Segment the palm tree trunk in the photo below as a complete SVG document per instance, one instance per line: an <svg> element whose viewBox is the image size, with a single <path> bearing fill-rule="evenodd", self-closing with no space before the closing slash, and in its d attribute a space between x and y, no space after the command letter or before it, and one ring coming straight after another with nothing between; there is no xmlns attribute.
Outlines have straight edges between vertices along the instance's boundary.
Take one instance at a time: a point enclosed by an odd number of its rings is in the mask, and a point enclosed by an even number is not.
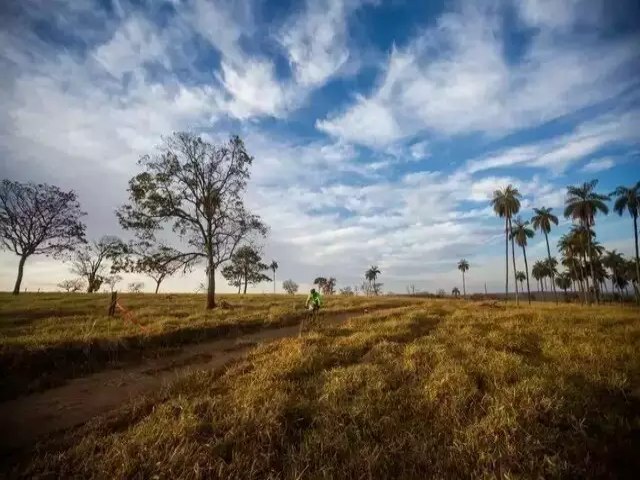
<svg viewBox="0 0 640 480"><path fill-rule="evenodd" d="M519 305L519 301L518 290L516 274L515 251L515 245L513 237L511 238L512 256L513 267L514 281L514 286L516 301L516 305ZM509 217L509 229L511 232L512 228L511 219Z"/></svg>
<svg viewBox="0 0 640 480"><path fill-rule="evenodd" d="M590 271L592 282L597 303L599 304L599 291L596 280L595 281L594 267L592 251L591 232L589 223L587 227L588 253L590 261Z"/></svg>
<svg viewBox="0 0 640 480"><path fill-rule="evenodd" d="M508 215L505 219L505 301L508 300L508 277L509 279L508 270L508 245L509 229L508 225L509 225Z"/></svg>
<svg viewBox="0 0 640 480"><path fill-rule="evenodd" d="M585 269L586 261L586 257L583 251L582 256L582 260L580 263L581 276L581 280L583 283L584 298L585 303L589 303L591 299L590 294L589 280L588 275L586 275Z"/></svg>
<svg viewBox="0 0 640 480"><path fill-rule="evenodd" d="M274 291L274 295L276 292L276 273L274 269L273 274L273 279Z"/></svg>
<svg viewBox="0 0 640 480"><path fill-rule="evenodd" d="M552 286L554 294L554 296L556 304L558 304L558 298L555 283L554 272L552 268L550 250L547 231L546 233L546 230L544 231L546 243L548 255L549 266L551 270L550 270Z"/></svg>
<svg viewBox="0 0 640 480"><path fill-rule="evenodd" d="M527 261L526 252L524 245L522 247L525 266L525 270L527 282L528 303L531 304L531 297L529 279L528 265Z"/></svg>
<svg viewBox="0 0 640 480"><path fill-rule="evenodd" d="M462 273L463 279L463 297L466 298L466 292L465 277L465 273L463 269Z"/></svg>

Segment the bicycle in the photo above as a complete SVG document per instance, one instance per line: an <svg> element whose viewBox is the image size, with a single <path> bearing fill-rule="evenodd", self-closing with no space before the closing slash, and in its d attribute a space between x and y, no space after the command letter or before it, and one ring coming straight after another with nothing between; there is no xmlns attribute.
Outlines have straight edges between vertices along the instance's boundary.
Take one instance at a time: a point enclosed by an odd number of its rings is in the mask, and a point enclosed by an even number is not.
<svg viewBox="0 0 640 480"><path fill-rule="evenodd" d="M304 329L305 318L307 321L308 328L310 328L316 324L321 315L320 312L320 305L315 304L308 309L308 314L304 317L301 320L299 332L299 336L301 336Z"/></svg>

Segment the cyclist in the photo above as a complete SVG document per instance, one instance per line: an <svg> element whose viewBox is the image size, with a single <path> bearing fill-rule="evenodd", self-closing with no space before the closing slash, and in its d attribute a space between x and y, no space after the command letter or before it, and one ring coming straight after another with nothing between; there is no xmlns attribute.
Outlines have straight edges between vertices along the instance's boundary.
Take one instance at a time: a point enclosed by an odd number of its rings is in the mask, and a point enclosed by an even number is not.
<svg viewBox="0 0 640 480"><path fill-rule="evenodd" d="M305 303L305 307L309 309L313 316L315 316L319 310L321 306L321 302L322 302L320 294L312 287Z"/></svg>

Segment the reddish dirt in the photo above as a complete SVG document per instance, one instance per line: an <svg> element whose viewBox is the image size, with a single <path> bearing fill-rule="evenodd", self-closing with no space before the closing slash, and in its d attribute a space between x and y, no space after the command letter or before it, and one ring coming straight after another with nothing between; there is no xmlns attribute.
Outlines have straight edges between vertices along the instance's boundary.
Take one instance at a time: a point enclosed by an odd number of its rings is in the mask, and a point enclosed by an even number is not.
<svg viewBox="0 0 640 480"><path fill-rule="evenodd" d="M106 413L137 397L155 391L191 369L214 369L242 356L258 344L298 335L301 328L297 326L268 329L231 339L224 339L190 345L175 354L156 359L146 360L140 364L122 369L114 369L71 380L62 386L9 401L0 404L0 448L18 448L28 446L37 440L58 431L76 426L92 418ZM334 325L358 314L354 312L327 316L322 321L322 325Z"/></svg>

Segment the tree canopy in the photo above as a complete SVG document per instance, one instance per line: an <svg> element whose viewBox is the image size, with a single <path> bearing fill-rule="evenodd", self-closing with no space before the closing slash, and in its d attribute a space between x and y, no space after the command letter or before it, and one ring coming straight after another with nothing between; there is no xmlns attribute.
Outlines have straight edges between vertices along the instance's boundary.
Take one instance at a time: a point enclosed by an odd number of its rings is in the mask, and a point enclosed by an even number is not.
<svg viewBox="0 0 640 480"><path fill-rule="evenodd" d="M238 294L242 286L244 286L243 294L246 294L248 285L253 285L265 281L271 281L271 278L263 272L271 267L263 262L259 251L254 247L249 245L245 245L241 247L232 255L230 263L222 269L222 274L228 281L230 285L238 288Z"/></svg>
<svg viewBox="0 0 640 480"><path fill-rule="evenodd" d="M20 183L4 179L0 185L0 248L11 251L20 257L17 277L13 291L14 295L19 293L23 275L24 264L30 255L46 255L57 256L74 249L77 245L85 242L85 226L80 219L86 214L82 212L75 191L64 192L55 186L46 184Z"/></svg>
<svg viewBox="0 0 640 480"><path fill-rule="evenodd" d="M186 244L181 254L205 261L208 278L207 308L215 308L215 272L224 262L229 261L240 243L252 235L266 236L267 229L258 216L251 213L246 207L243 199L253 159L246 150L243 142L238 136L232 136L227 142L217 145L208 142L196 135L185 133L177 133L165 140L156 155L145 155L138 161L143 170L129 181L130 202L119 209L117 213L123 228L135 230L139 237L151 239L161 230L171 228Z"/></svg>

